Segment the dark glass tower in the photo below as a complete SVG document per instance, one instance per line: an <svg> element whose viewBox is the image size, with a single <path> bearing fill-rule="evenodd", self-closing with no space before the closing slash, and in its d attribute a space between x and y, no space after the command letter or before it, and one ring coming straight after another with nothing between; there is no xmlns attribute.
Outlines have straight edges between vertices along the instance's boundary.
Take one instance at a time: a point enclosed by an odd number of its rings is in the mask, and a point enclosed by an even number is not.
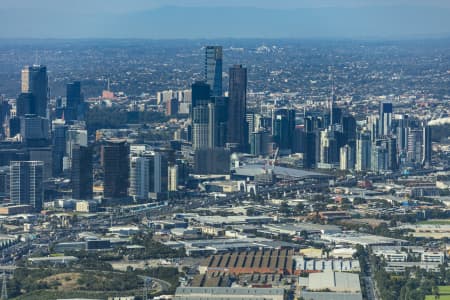
<svg viewBox="0 0 450 300"><path fill-rule="evenodd" d="M26 66L22 71L22 93L29 93L33 94L34 98L34 102L33 109L32 113L42 117L47 117L48 91L48 83L47 70L46 66L40 65Z"/></svg>
<svg viewBox="0 0 450 300"><path fill-rule="evenodd" d="M36 114L35 102L35 98L33 94L28 92L26 93L21 93L17 99L16 102L16 116L18 117L22 117L28 114Z"/></svg>
<svg viewBox="0 0 450 300"><path fill-rule="evenodd" d="M129 169L129 148L125 141L121 140L108 140L102 147L102 164L104 171L104 198L112 198L119 199L127 196Z"/></svg>
<svg viewBox="0 0 450 300"><path fill-rule="evenodd" d="M220 46L206 46L205 51L205 79L206 83L210 85L211 89L211 96L222 96L222 47Z"/></svg>
<svg viewBox="0 0 450 300"><path fill-rule="evenodd" d="M72 198L76 199L80 199L87 200L92 199L93 195L93 172L92 155L92 151L90 147L84 147L76 144L72 150L72 164L71 171L72 193Z"/></svg>
<svg viewBox="0 0 450 300"><path fill-rule="evenodd" d="M240 151L245 152L248 147L248 128L245 117L246 115L246 104L247 82L247 69L240 65L235 65L229 69L229 94L228 117L228 123L227 142L230 144L234 144Z"/></svg>
<svg viewBox="0 0 450 300"><path fill-rule="evenodd" d="M79 115L81 115L83 107L83 100L81 92L81 84L79 81L75 81L75 82L67 84L66 89L66 98L67 98L64 118L67 121L77 120Z"/></svg>
<svg viewBox="0 0 450 300"><path fill-rule="evenodd" d="M292 149L293 140L296 123L295 117L296 113L295 110L287 109L280 109L275 111L273 115L272 126L272 134L274 138L274 142L279 146L280 150L287 150Z"/></svg>

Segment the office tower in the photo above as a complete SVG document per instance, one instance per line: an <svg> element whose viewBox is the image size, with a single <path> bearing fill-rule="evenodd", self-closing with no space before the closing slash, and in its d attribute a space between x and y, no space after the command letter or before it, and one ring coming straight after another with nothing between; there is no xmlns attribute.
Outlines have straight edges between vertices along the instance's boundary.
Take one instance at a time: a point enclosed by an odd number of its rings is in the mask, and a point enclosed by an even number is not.
<svg viewBox="0 0 450 300"><path fill-rule="evenodd" d="M179 178L178 174L179 166L177 165L173 165L169 167L168 172L168 191L171 192L176 192L178 189L178 181L179 183L178 176Z"/></svg>
<svg viewBox="0 0 450 300"><path fill-rule="evenodd" d="M281 151L290 151L292 148L293 137L296 124L295 115L295 110L287 109L280 109L274 112L273 111L272 129L272 133L274 141L277 145Z"/></svg>
<svg viewBox="0 0 450 300"><path fill-rule="evenodd" d="M102 145L101 156L102 165L104 172L104 198L123 198L127 196L129 168L129 155L128 157L129 148L124 140L109 140L104 144Z"/></svg>
<svg viewBox="0 0 450 300"><path fill-rule="evenodd" d="M379 116L374 115L370 115L368 118L367 124L368 126L368 130L370 131L371 141L374 142L375 142L378 137L382 135L380 132L380 121Z"/></svg>
<svg viewBox="0 0 450 300"><path fill-rule="evenodd" d="M165 193L168 191L168 163L167 158L164 153L149 151L144 151L139 153L132 153L130 160L130 184L129 195L139 200L158 199Z"/></svg>
<svg viewBox="0 0 450 300"><path fill-rule="evenodd" d="M222 96L222 59L223 61L222 46L206 46L205 51L205 80L207 84L211 87L211 96Z"/></svg>
<svg viewBox="0 0 450 300"><path fill-rule="evenodd" d="M212 174L228 174L230 171L230 152L228 149L218 148L211 149L200 149L195 152L194 159L194 173L199 174L203 174L207 175Z"/></svg>
<svg viewBox="0 0 450 300"><path fill-rule="evenodd" d="M35 106L35 98L33 94L31 93L21 93L17 99L16 102L16 117L22 117L29 114L35 114L36 110L34 106Z"/></svg>
<svg viewBox="0 0 450 300"><path fill-rule="evenodd" d="M227 138L228 104L228 97L213 97L211 102L208 106L209 119L208 122L208 144L209 148L220 147L225 147L226 142Z"/></svg>
<svg viewBox="0 0 450 300"><path fill-rule="evenodd" d="M355 145L356 137L356 129L357 129L355 117L349 114L345 114L347 115L343 115L341 119L342 129L344 140L344 144Z"/></svg>
<svg viewBox="0 0 450 300"><path fill-rule="evenodd" d="M172 117L176 117L178 113L179 104L178 99L174 98L173 98L167 102L166 105L166 115Z"/></svg>
<svg viewBox="0 0 450 300"><path fill-rule="evenodd" d="M252 155L259 156L264 156L269 154L269 149L270 135L268 131L263 129L259 130L251 133L250 140L250 152Z"/></svg>
<svg viewBox="0 0 450 300"><path fill-rule="evenodd" d="M26 66L22 71L22 93L29 93L33 94L34 98L34 105L32 105L32 113L45 118L47 115L48 93L48 83L47 70L45 66L39 65L34 65L32 66Z"/></svg>
<svg viewBox="0 0 450 300"><path fill-rule="evenodd" d="M304 128L295 128L293 137L292 146L292 153L305 153L306 149L306 136L307 132L305 132Z"/></svg>
<svg viewBox="0 0 450 300"><path fill-rule="evenodd" d="M83 97L81 91L81 83L78 81L66 84L66 106L64 115L64 119L67 121L80 120L84 114L84 104Z"/></svg>
<svg viewBox="0 0 450 300"><path fill-rule="evenodd" d="M371 170L378 173L388 170L388 152L386 148L382 146L374 146L373 148L372 146L371 165Z"/></svg>
<svg viewBox="0 0 450 300"><path fill-rule="evenodd" d="M330 122L329 120L330 125L333 125L338 124L341 122L342 114L342 109L338 107L333 105L332 109L330 112Z"/></svg>
<svg viewBox="0 0 450 300"><path fill-rule="evenodd" d="M93 195L93 173L92 150L90 147L86 147L78 145L75 145L72 150L71 176L72 192L72 198L77 199L87 200L92 199Z"/></svg>
<svg viewBox="0 0 450 300"><path fill-rule="evenodd" d="M355 170L358 171L366 171L370 170L371 162L371 138L370 134L366 132L363 132L358 134L356 144L356 155Z"/></svg>
<svg viewBox="0 0 450 300"><path fill-rule="evenodd" d="M334 130L329 129L325 129L320 132L320 163L323 168L330 168L334 165L339 162L339 150Z"/></svg>
<svg viewBox="0 0 450 300"><path fill-rule="evenodd" d="M190 112L190 116L192 120L193 116L193 108L197 107L198 106L205 106L209 103L210 103L211 94L211 90L210 85L202 81L198 81L191 85L192 97Z"/></svg>
<svg viewBox="0 0 450 300"><path fill-rule="evenodd" d="M375 145L380 146L386 149L387 153L387 170L395 171L398 170L398 160L397 141L396 137L388 136L384 138L376 141Z"/></svg>
<svg viewBox="0 0 450 300"><path fill-rule="evenodd" d="M315 130L323 129L324 127L324 122L322 118L321 117L313 116L306 116L304 119L305 127L305 131L308 132L312 132Z"/></svg>
<svg viewBox="0 0 450 300"><path fill-rule="evenodd" d="M48 180L48 179L53 177L53 164L52 159L53 161L52 148L50 147L38 147L34 148L28 148L29 156L29 160L32 161L42 161L43 163L43 181Z"/></svg>
<svg viewBox="0 0 450 300"><path fill-rule="evenodd" d="M410 127L408 134L407 160L410 162L415 163L420 163L422 162L423 154L423 140L422 142L423 135L423 131L420 129L411 129Z"/></svg>
<svg viewBox="0 0 450 300"><path fill-rule="evenodd" d="M192 131L193 129L192 136L192 145L194 150L200 149L208 147L208 140L209 118L209 109L207 105L200 105L193 108Z"/></svg>
<svg viewBox="0 0 450 300"><path fill-rule="evenodd" d="M407 148L407 138L408 134L409 120L408 115L396 115L394 121L395 121L396 129L397 142L398 146L398 150L401 154L402 153L406 152Z"/></svg>
<svg viewBox="0 0 450 300"><path fill-rule="evenodd" d="M318 161L318 154L320 151L320 135L319 131L316 130L312 132L306 132L305 140L304 161L304 167L307 169L311 169L315 167Z"/></svg>
<svg viewBox="0 0 450 300"><path fill-rule="evenodd" d="M248 145L248 135L247 131L248 127L245 118L246 113L247 81L247 69L240 65L235 65L229 69L229 94L228 117L228 122L227 143L236 145L236 148L243 152L247 151Z"/></svg>
<svg viewBox="0 0 450 300"><path fill-rule="evenodd" d="M50 137L49 127L49 123L48 119L39 116L33 115L27 115L20 118L20 133L23 139L28 145L35 146L45 145L48 141Z"/></svg>
<svg viewBox="0 0 450 300"><path fill-rule="evenodd" d="M432 131L430 126L425 124L423 127L423 136L422 141L423 139L422 162L422 166L428 168L431 166L432 156Z"/></svg>
<svg viewBox="0 0 450 300"><path fill-rule="evenodd" d="M43 162L37 161L10 161L10 199L12 203L31 205L36 211L40 211L42 209L43 197Z"/></svg>
<svg viewBox="0 0 450 300"><path fill-rule="evenodd" d="M380 103L379 116L379 135L383 136L390 135L391 131L392 117L393 110L392 103L388 102L382 102Z"/></svg>
<svg viewBox="0 0 450 300"><path fill-rule="evenodd" d="M210 86L204 82L195 82L192 86L192 101L191 108L192 130L192 143L194 150L203 148L208 147L208 133L209 113L208 104L211 103L210 90Z"/></svg>
<svg viewBox="0 0 450 300"><path fill-rule="evenodd" d="M354 149L348 145L346 145L340 148L340 169L343 170L350 170L354 169L355 165L354 157L355 157L354 153Z"/></svg>
<svg viewBox="0 0 450 300"><path fill-rule="evenodd" d="M63 120L55 120L52 127L53 129L52 134L53 156L53 174L56 178L61 175L63 170L63 159L66 153L66 139L68 127Z"/></svg>
<svg viewBox="0 0 450 300"><path fill-rule="evenodd" d="M68 128L66 135L66 145L65 147L66 151L65 156L63 162L63 170L67 170L71 168L72 150L76 144L77 145L88 147L88 141L87 130L83 126L73 125Z"/></svg>

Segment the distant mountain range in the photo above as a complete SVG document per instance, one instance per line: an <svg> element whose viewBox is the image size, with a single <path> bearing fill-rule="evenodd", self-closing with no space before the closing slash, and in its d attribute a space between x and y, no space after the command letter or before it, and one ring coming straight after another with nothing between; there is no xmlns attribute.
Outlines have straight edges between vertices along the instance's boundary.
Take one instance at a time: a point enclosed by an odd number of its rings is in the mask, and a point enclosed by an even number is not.
<svg viewBox="0 0 450 300"><path fill-rule="evenodd" d="M0 38L152 38L156 39L189 38L332 38L418 38L450 36L450 8L385 6L383 7L333 8L318 8L285 10L233 7L216 8L206 7L163 7L152 10L135 13L113 14L94 12L87 14L51 13L44 10L0 10Z"/></svg>

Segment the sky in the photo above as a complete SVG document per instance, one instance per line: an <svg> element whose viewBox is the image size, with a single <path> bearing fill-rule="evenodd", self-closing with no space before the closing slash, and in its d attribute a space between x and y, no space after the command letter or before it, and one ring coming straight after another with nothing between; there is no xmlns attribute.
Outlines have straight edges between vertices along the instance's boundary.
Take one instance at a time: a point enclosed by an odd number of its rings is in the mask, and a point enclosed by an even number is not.
<svg viewBox="0 0 450 300"><path fill-rule="evenodd" d="M450 0L0 0L0 38L203 38L416 38L450 36Z"/></svg>

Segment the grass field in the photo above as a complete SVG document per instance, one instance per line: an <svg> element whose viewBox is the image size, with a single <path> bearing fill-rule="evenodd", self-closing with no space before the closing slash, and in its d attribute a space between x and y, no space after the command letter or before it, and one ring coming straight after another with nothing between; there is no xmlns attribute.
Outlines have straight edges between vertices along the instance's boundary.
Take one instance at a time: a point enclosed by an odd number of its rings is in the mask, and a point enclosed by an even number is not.
<svg viewBox="0 0 450 300"><path fill-rule="evenodd" d="M450 300L450 286L439 286L439 289L440 297L438 298L437 299L442 300ZM436 299L435 296L433 295L429 295L427 296L426 296L425 300L434 300Z"/></svg>
<svg viewBox="0 0 450 300"><path fill-rule="evenodd" d="M441 295L440 298L437 299L441 300L450 300L450 295ZM426 300L436 300L435 296L433 295L427 295L425 299Z"/></svg>
<svg viewBox="0 0 450 300"><path fill-rule="evenodd" d="M419 224L440 225L450 225L450 219L434 219L430 220L419 222L417 223Z"/></svg>

